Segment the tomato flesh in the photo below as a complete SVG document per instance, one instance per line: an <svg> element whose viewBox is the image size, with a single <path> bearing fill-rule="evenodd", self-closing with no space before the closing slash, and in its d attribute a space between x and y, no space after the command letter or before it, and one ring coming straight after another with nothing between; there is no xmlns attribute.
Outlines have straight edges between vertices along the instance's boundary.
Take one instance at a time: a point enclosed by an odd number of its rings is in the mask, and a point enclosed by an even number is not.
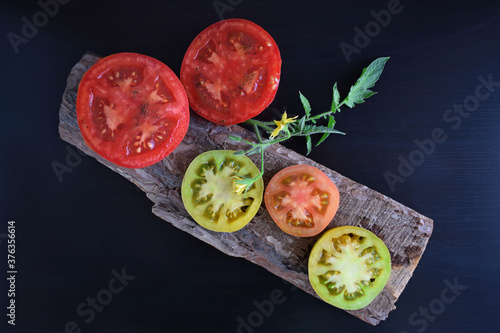
<svg viewBox="0 0 500 333"><path fill-rule="evenodd" d="M180 81L168 67L159 61L148 56L132 53L119 53L101 59L85 73L79 86L77 100L77 116L79 127L86 142L96 153L119 166L131 168L142 168L158 162L174 150L180 143L186 134L189 123L189 108L186 94Z"/></svg>
<svg viewBox="0 0 500 333"><path fill-rule="evenodd" d="M183 179L181 191L183 203L190 216L200 225L209 230L221 232L233 232L239 230L249 223L255 215L260 207L262 201L263 187L263 181L261 177L244 193L240 194L233 188L237 177L243 178L247 177L254 178L259 174L259 170L247 156L236 156L233 151L225 150L217 150L203 153L196 157L189 166Z"/></svg>
<svg viewBox="0 0 500 333"><path fill-rule="evenodd" d="M368 230L359 227L343 226L328 230L315 244L310 254L308 266L309 272L309 279L313 288L320 298L332 305L347 310L355 310L360 309L370 304L386 285L390 276L391 268L391 260L389 251L383 241Z"/></svg>
<svg viewBox="0 0 500 333"><path fill-rule="evenodd" d="M286 168L277 173L270 181L266 189L264 197L266 207L270 215L276 224L284 231L292 236L307 237L317 235L326 228L336 214L339 203L339 193L335 184L331 181L329 177L320 170L312 166L306 165L294 165Z"/></svg>
<svg viewBox="0 0 500 333"><path fill-rule="evenodd" d="M240 123L259 114L273 101L279 84L281 69L281 59L278 47L274 40L263 28L252 22L241 19L227 19L211 25L199 34L190 45L185 55L181 68L181 80L187 92L191 108L205 118L215 123L223 125L230 125Z"/></svg>

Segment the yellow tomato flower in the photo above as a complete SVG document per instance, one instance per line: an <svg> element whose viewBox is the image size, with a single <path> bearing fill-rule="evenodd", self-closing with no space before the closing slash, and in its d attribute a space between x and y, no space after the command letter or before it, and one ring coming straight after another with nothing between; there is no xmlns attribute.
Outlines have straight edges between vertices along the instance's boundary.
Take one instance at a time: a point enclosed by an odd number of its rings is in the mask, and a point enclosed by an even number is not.
<svg viewBox="0 0 500 333"><path fill-rule="evenodd" d="M248 183L247 179L245 179L235 175L234 177L233 175L233 191L238 195L243 195L248 189L249 184Z"/></svg>
<svg viewBox="0 0 500 333"><path fill-rule="evenodd" d="M294 122L297 117L297 116L291 118L287 118L287 115L286 110L283 115L281 120L279 121L276 120L274 121L277 127L278 128L274 129L270 136L271 139L275 138L283 128L285 128L287 124Z"/></svg>

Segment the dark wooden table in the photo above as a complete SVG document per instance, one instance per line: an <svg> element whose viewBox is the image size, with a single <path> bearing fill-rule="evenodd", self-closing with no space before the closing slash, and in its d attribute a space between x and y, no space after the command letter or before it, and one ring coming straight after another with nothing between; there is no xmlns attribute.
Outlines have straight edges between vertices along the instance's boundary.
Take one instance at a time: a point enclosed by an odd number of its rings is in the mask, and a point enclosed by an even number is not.
<svg viewBox="0 0 500 333"><path fill-rule="evenodd" d="M1 165L0 222L1 332L332 332L342 330L353 332L493 332L499 327L500 293L496 282L500 261L496 251L500 245L499 203L500 131L500 3L493 1L293 1L281 2L238 0L194 1L39 1L18 1L0 5L1 55L2 72L0 106L3 117L0 126L4 152ZM323 112L330 106L332 85L337 80L341 94L346 94L364 67L377 57L392 56L374 90L379 93L353 110L345 109L336 117L337 128L348 135L331 137L308 156L339 173L384 194L434 220L434 230L423 257L387 320L374 327L295 288L258 266L241 259L230 257L167 223L151 213L152 202L130 182L58 138L59 107L70 69L88 51L103 55L125 51L138 52L158 58L178 73L184 52L197 33L218 19L244 17L264 27L278 43L283 60L281 83L275 101L260 117L270 120L285 109L290 113L300 111L299 90L310 99L314 112ZM6 279L8 221L15 221L16 261L15 297L7 295L12 284ZM7 325L8 300L16 299L16 326ZM302 154L306 151L305 142L299 138L284 145Z"/></svg>

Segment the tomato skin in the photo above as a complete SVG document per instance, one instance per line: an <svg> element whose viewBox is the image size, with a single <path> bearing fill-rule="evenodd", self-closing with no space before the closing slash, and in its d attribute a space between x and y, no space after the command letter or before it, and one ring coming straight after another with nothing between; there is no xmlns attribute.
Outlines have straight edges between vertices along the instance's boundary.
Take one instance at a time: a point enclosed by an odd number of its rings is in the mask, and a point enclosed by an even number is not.
<svg viewBox="0 0 500 333"><path fill-rule="evenodd" d="M233 187L235 176L255 178L260 172L253 162L245 155L240 156L234 155L234 151L228 150L215 150L205 152L199 155L191 162L186 171L182 182L181 193L184 206L192 218L200 225L209 230L219 232L231 232L238 231L249 223L257 212L261 205L264 185L260 177L245 194L237 194Z"/></svg>
<svg viewBox="0 0 500 333"><path fill-rule="evenodd" d="M180 81L172 70L161 62L151 57L135 53L117 53L101 59L84 74L79 86L76 104L78 124L83 137L88 146L102 157L119 166L129 168L142 168L156 163L168 155L180 144L186 133L189 125L189 109L187 96Z"/></svg>
<svg viewBox="0 0 500 333"><path fill-rule="evenodd" d="M293 165L282 170L273 176L266 188L264 198L266 207L271 217L280 229L291 235L299 237L309 237L317 235L327 227L334 217L337 211L339 204L339 192L336 186L327 175L317 168L309 165Z"/></svg>
<svg viewBox="0 0 500 333"><path fill-rule="evenodd" d="M182 62L180 78L187 92L191 108L201 116L217 124L224 125L231 125L243 122L258 115L273 101L278 88L281 72L281 56L277 45L273 38L262 28L253 22L242 19L227 19L213 24L205 29L193 40L186 53Z"/></svg>
<svg viewBox="0 0 500 333"><path fill-rule="evenodd" d="M346 310L359 310L370 304L378 295L386 285L391 275L391 258L389 250L382 240L371 232L363 228L354 226L343 226L329 229L317 240L310 253L308 264L309 281L318 296L326 302L336 307Z"/></svg>

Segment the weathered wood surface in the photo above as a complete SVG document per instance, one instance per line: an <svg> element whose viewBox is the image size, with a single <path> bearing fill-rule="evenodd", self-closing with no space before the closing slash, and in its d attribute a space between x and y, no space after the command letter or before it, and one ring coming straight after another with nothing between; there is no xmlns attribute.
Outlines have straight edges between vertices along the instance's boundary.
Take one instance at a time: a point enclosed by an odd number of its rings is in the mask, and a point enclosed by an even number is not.
<svg viewBox="0 0 500 333"><path fill-rule="evenodd" d="M310 294L315 294L308 280L307 269L308 254L318 237L306 238L299 238L287 235L276 226L263 205L252 221L242 230L232 233L218 233L207 230L199 226L190 218L181 201L180 190L183 175L189 164L197 155L205 151L216 149L230 149L237 150L244 147L227 139L232 133L252 140L253 134L238 126L222 127L206 121L192 114L189 130L181 145L169 156L155 165L141 169L128 169L119 167L103 159L87 147L78 128L75 106L78 85L84 73L99 58L86 53L81 60L73 68L69 75L60 110L60 121L59 130L61 138L65 140L120 174L138 186L154 204L152 210L157 216L231 256L242 257L264 268ZM280 145L275 145L266 151L266 171L264 177L265 184L277 172L285 167L296 164L308 164L318 167L328 175L338 186L340 194L340 204L338 212L329 227L345 225L361 226L375 233L386 243L392 256L392 273L387 285L377 298L366 308L348 312L370 324L375 325L387 318L389 312L395 308L395 303L405 287L418 263L432 233L433 224L432 220L393 200ZM333 307L331 311L341 311Z"/></svg>

